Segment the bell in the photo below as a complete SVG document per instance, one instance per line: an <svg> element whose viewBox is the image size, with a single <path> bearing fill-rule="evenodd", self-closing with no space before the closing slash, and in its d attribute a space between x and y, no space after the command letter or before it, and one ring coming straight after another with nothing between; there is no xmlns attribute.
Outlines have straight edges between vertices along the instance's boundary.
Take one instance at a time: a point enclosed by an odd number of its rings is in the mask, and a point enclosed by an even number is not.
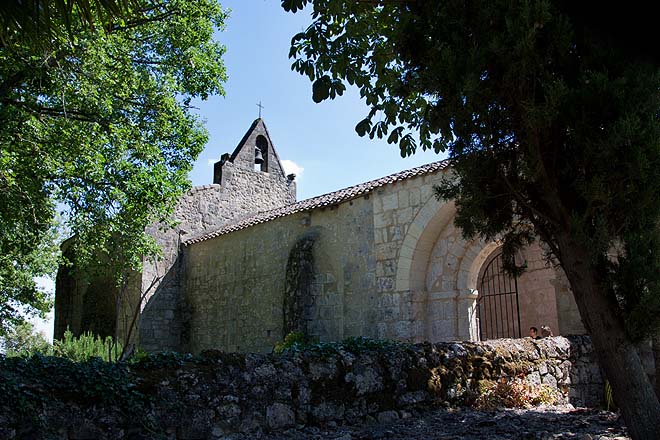
<svg viewBox="0 0 660 440"><path fill-rule="evenodd" d="M257 147L255 147L255 161L254 159L255 164L263 164L264 162L263 156L261 150Z"/></svg>

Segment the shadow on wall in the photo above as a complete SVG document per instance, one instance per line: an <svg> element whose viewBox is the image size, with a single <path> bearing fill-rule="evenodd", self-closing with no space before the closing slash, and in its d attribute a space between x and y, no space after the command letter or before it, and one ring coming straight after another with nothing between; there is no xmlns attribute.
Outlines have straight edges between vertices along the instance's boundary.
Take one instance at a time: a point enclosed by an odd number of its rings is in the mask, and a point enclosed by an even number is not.
<svg viewBox="0 0 660 440"><path fill-rule="evenodd" d="M143 306L138 326L139 333L138 346L147 351L186 351L189 346L189 328L190 312L185 299L181 294L182 275L184 270L182 254L179 254L176 259L157 286L155 291Z"/></svg>
<svg viewBox="0 0 660 440"><path fill-rule="evenodd" d="M114 277L110 275L101 258L99 264L88 267L83 272L75 265L63 264L59 266L56 279L54 339L62 339L67 328L76 336L88 331L102 337L110 336L123 339L124 335L122 331L124 327L119 314L132 291L139 291L139 283L137 274L131 272L124 290L118 286ZM62 245L62 251L65 258L69 261L75 261L74 249L72 238Z"/></svg>

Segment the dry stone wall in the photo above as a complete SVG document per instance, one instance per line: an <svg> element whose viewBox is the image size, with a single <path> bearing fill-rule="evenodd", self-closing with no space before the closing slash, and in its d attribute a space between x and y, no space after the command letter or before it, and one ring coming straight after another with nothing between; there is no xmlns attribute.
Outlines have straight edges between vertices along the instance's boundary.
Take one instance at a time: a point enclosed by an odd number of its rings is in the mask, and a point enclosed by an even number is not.
<svg viewBox="0 0 660 440"><path fill-rule="evenodd" d="M482 381L521 377L531 385L544 384L562 392L565 399L576 405L599 405L603 383L587 337L556 338L533 341L529 339L499 340L483 343L398 344L372 349L355 349L351 344L283 355L229 354L211 350L182 365L150 366L132 366L128 373L132 385L125 388L150 395L150 400L129 412L108 401L109 395L99 388L100 398L85 400L76 395L61 393L44 399L49 404L36 414L21 414L18 406L5 401L0 402L0 439L34 438L77 439L167 438L176 439L223 439L239 432L258 438L260 433L280 431L295 426L352 423L375 418L383 421L396 419L410 411L440 405L469 405L476 398ZM33 393L44 393L44 388L31 382L19 384Z"/></svg>

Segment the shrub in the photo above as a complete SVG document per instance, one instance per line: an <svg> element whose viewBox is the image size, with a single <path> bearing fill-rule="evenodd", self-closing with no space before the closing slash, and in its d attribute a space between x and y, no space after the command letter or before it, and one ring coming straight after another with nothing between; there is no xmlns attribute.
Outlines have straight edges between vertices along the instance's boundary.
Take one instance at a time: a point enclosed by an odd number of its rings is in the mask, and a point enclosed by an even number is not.
<svg viewBox="0 0 660 440"><path fill-rule="evenodd" d="M53 347L53 355L66 358L76 362L81 362L97 357L107 362L117 361L122 352L122 344L114 341L112 337L102 338L89 332L84 333L77 337L74 337L72 332L67 327L62 340L56 340Z"/></svg>
<svg viewBox="0 0 660 440"><path fill-rule="evenodd" d="M273 352L279 354L286 352L292 352L301 351L312 352L324 356L332 355L336 354L340 351L347 351L356 354L366 351L375 350L382 350L390 348L394 346L405 346L405 343L386 340L373 339L365 337L349 337L340 342L322 342L314 341L301 332L291 332L285 337L284 341L275 345Z"/></svg>
<svg viewBox="0 0 660 440"><path fill-rule="evenodd" d="M152 369L172 367L179 367L183 365L187 362L200 362L200 357L195 357L189 353L182 353L170 351L166 351L153 353L149 353L139 350L129 361L130 368Z"/></svg>
<svg viewBox="0 0 660 440"><path fill-rule="evenodd" d="M302 332L289 332L285 337L284 341L280 342L276 344L273 350L274 353L279 354L292 349L295 350L301 350L311 343L307 336Z"/></svg>
<svg viewBox="0 0 660 440"><path fill-rule="evenodd" d="M37 425L41 423L36 416L42 409L58 401L86 404L106 403L117 407L128 414L144 412L149 398L137 390L138 380L125 363L107 363L98 357L92 357L87 360L78 362L62 357L43 356L38 353L30 357L6 357L0 354L0 402L10 402L17 415L23 422Z"/></svg>
<svg viewBox="0 0 660 440"><path fill-rule="evenodd" d="M545 384L537 385L532 385L519 378L508 380L503 378L496 382L484 380L479 383L478 396L474 404L477 409L482 409L489 410L499 408L528 408L543 404L555 404L561 399L561 393L557 390Z"/></svg>

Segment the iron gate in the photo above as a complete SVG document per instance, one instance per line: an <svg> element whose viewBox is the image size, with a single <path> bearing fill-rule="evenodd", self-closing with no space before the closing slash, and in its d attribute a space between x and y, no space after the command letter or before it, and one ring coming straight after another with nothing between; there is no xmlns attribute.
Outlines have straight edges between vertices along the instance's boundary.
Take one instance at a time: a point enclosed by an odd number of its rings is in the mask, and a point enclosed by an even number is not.
<svg viewBox="0 0 660 440"><path fill-rule="evenodd" d="M477 317L479 325L480 340L502 338L521 338L520 318L517 278L504 272L503 265L502 253L498 253L486 266L479 284L477 303Z"/></svg>

